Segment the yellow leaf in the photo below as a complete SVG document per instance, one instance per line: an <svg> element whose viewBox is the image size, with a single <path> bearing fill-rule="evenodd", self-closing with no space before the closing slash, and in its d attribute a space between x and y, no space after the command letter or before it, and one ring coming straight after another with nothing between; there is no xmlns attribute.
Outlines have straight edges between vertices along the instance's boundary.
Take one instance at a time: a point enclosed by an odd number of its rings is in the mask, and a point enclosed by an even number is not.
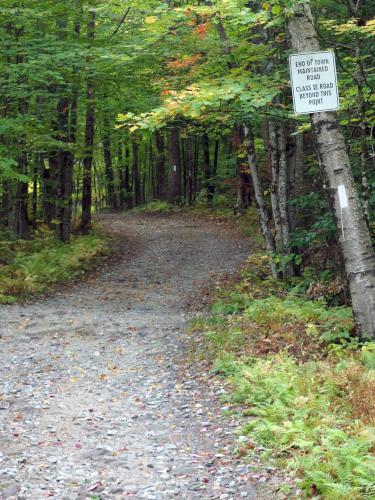
<svg viewBox="0 0 375 500"><path fill-rule="evenodd" d="M157 21L157 17L155 16L147 16L145 19L145 23L148 24L153 24Z"/></svg>
<svg viewBox="0 0 375 500"><path fill-rule="evenodd" d="M139 126L135 125L133 126L129 129L131 133L132 132L133 132L137 130L139 128L137 127Z"/></svg>

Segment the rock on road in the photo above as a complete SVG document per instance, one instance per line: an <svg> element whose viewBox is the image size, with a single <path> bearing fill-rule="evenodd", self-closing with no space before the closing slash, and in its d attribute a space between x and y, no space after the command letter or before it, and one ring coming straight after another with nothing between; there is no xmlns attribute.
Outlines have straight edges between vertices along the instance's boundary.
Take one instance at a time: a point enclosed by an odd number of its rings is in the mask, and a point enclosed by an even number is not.
<svg viewBox="0 0 375 500"><path fill-rule="evenodd" d="M187 348L182 331L189 314L186 308L186 300L200 289L210 277L235 270L246 257L249 245L231 230L197 219L192 221L185 216L103 215L101 221L126 239L137 250L82 283L58 290L53 295L24 304L0 307L1 384L0 395L0 498L41 499L47 497L62 499L114 499L128 497L143 499L215 499L260 498L250 480L251 473L248 466L233 458L233 423L223 417L220 408L220 385L212 379L206 385L192 367L181 369L181 361Z"/></svg>

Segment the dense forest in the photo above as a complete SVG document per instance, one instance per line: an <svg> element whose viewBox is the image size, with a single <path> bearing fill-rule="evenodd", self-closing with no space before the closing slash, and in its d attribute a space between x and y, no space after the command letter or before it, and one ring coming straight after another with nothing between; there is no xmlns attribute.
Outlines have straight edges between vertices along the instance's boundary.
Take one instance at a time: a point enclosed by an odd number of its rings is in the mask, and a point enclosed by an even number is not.
<svg viewBox="0 0 375 500"><path fill-rule="evenodd" d="M375 395L375 0L106 0L0 0L0 240L0 408L3 422L0 427L0 498L123 498L285 498L375 499ZM312 107L335 92L334 85L319 84L320 71L327 71L332 57L336 66L339 107L299 113L292 99L307 100ZM324 51L315 68L300 71L311 84L294 89L289 67L294 57ZM207 306L187 327L181 318L201 310ZM35 302L24 300L46 290L53 293ZM74 279L78 282L66 290L51 286ZM228 444L238 423L237 442Z"/></svg>
<svg viewBox="0 0 375 500"><path fill-rule="evenodd" d="M373 252L369 238L374 232L374 81L372 48L374 40L373 2L318 0L310 6L289 1L251 2L132 2L128 4L77 0L63 3L46 1L38 2L3 2L1 9L1 107L0 150L1 228L12 238L29 239L40 224L45 224L67 243L73 230L87 234L91 228L93 211L131 208L158 199L181 205L203 204L232 206L239 215L251 205L257 205L268 252L272 255L272 274L287 279L301 272L311 261L318 262L318 272L342 272L344 262L361 331L374 335L374 315L360 305L364 293L374 305ZM315 51L321 48L334 50L337 59L341 105L338 118L322 114L309 116L293 114L287 55L292 52ZM340 177L334 171L343 167L342 175L351 201L350 214L340 214L335 193ZM330 155L333 141L342 150Z"/></svg>

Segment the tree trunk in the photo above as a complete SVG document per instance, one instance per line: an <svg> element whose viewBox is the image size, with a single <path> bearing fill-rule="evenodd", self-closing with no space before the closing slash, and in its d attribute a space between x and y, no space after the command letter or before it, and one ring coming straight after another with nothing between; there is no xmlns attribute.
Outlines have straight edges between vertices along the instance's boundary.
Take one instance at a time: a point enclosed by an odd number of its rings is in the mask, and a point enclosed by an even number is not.
<svg viewBox="0 0 375 500"><path fill-rule="evenodd" d="M354 313L358 326L358 333L360 337L368 336L375 337L375 256L369 232L360 203L352 172L344 138L340 130L336 113L330 112L321 112L310 115L316 140L317 147L332 200L336 222L339 233L339 241L343 254L345 267L350 289ZM319 51L320 48L309 5L305 4L296 5L294 15L289 19L288 28L293 49L297 52L308 52Z"/></svg>
<svg viewBox="0 0 375 500"><path fill-rule="evenodd" d="M194 188L193 183L193 166L194 162L193 153L193 141L190 135L184 140L184 161L186 177L186 187L185 191L186 195L186 201L189 206L193 206L193 192Z"/></svg>
<svg viewBox="0 0 375 500"><path fill-rule="evenodd" d="M15 204L15 225L14 223L15 234L22 239L28 239L30 236L30 223L28 213L28 181L23 180L19 180L17 184ZM24 176L28 176L28 159L24 135L21 133L17 146L19 151L18 160L18 169L20 174ZM28 100L24 97L20 97L18 103L19 112L22 116L26 116L28 112ZM27 80L25 76L21 76L18 80L18 88L21 93L26 90L24 88ZM25 62L25 57L19 54L16 58L17 64L21 64ZM17 29L17 38L22 36L24 33L24 27Z"/></svg>
<svg viewBox="0 0 375 500"><path fill-rule="evenodd" d="M172 203L179 203L181 200L181 163L180 146L179 131L176 127L172 127L169 133L168 142L169 163L168 182L168 201Z"/></svg>
<svg viewBox="0 0 375 500"><path fill-rule="evenodd" d="M156 133L156 145L157 149L156 166L156 198L161 200L165 200L166 196L166 190L165 167L164 139L162 132L158 130Z"/></svg>
<svg viewBox="0 0 375 500"><path fill-rule="evenodd" d="M2 198L0 218L0 225L8 229L9 231L14 232L14 209L13 190L12 181L5 179L2 182ZM8 89L9 74L6 72L2 75L3 83L0 113L0 118L6 118L8 114L10 99ZM0 144L6 148L9 139L6 135L2 134L0 136ZM13 30L13 26L8 24L6 27L6 32L9 37ZM9 56L4 60L10 65L13 60ZM10 48L9 42L5 46L6 50Z"/></svg>
<svg viewBox="0 0 375 500"><path fill-rule="evenodd" d="M220 143L218 139L215 140L214 158L213 169L212 174L214 178L215 178L217 174L219 155L219 149Z"/></svg>
<svg viewBox="0 0 375 500"><path fill-rule="evenodd" d="M133 146L133 164L132 173L133 179L134 201L134 206L138 206L142 204L142 193L141 180L139 168L139 146L136 139L134 139L132 144Z"/></svg>
<svg viewBox="0 0 375 500"><path fill-rule="evenodd" d="M64 171L61 177L61 191L63 202L60 213L60 220L59 237L65 243L69 242L71 234L73 201L74 167L75 156L73 151L70 149L65 152L65 160ZM74 65L73 69L75 74L72 87L72 95L70 99L70 120L68 126L67 141L71 147L76 144L77 135L78 113L79 80L78 71L78 65ZM82 0L75 0L76 16L74 26L74 38L77 43L81 30Z"/></svg>
<svg viewBox="0 0 375 500"><path fill-rule="evenodd" d="M4 180L2 183L2 192L1 215L1 226L8 229L10 232L14 232L14 208L13 191L12 184L10 180Z"/></svg>
<svg viewBox="0 0 375 500"><path fill-rule="evenodd" d="M212 182L212 170L211 168L210 157L209 138L207 132L203 136L203 144L204 166L205 182L207 202L207 207L212 207L214 194L214 186Z"/></svg>
<svg viewBox="0 0 375 500"><path fill-rule="evenodd" d="M364 71L362 63L361 52L361 45L360 36L356 33L355 38L356 75L358 102L358 108L360 132L361 155L360 159L362 188L364 205L364 211L367 223L369 225L369 206L370 190L368 178L368 160L369 156L367 134L366 103L363 90L365 83Z"/></svg>
<svg viewBox="0 0 375 500"><path fill-rule="evenodd" d="M197 193L199 188L198 168L199 162L199 155L200 153L199 149L200 145L200 141L198 140L197 136L195 136L194 141L194 147L193 168L193 202L195 202Z"/></svg>
<svg viewBox="0 0 375 500"><path fill-rule="evenodd" d="M38 182L39 176L42 170L42 158L40 154L36 154L34 158L33 171L33 178L32 201L32 217L33 225L36 226L36 222L38 214L38 195L39 187Z"/></svg>
<svg viewBox="0 0 375 500"><path fill-rule="evenodd" d="M110 120L108 115L105 111L103 122L103 151L105 167L107 187L107 195L108 205L113 211L118 209L116 201L116 197L114 181L114 176L112 160L111 145L111 133Z"/></svg>
<svg viewBox="0 0 375 500"><path fill-rule="evenodd" d="M28 183L24 181L18 181L15 202L15 232L18 238L27 239L30 237L30 223L28 215ZM24 149L24 144L20 142L21 150L18 160L19 173L28 176L28 160L26 151Z"/></svg>
<svg viewBox="0 0 375 500"><path fill-rule="evenodd" d="M81 230L82 234L88 234L91 229L92 225L92 171L94 147L95 115L95 107L94 103L95 93L93 71L90 67L87 82L87 104L86 117L85 140L85 151L83 161L83 174L82 197L82 203ZM95 11L89 10L89 17L87 35L89 46L92 46L95 36Z"/></svg>
<svg viewBox="0 0 375 500"><path fill-rule="evenodd" d="M277 146L279 167L278 170L278 200L279 206L282 237L282 245L281 252L285 257L291 253L290 238L290 225L288 207L288 180L287 147L286 130L284 124L280 122L276 126ZM283 271L284 279L287 279L295 274L294 264L291 262L283 265Z"/></svg>
<svg viewBox="0 0 375 500"><path fill-rule="evenodd" d="M267 252L270 256L275 253L275 245L272 233L269 216L264 197L264 192L259 174L253 136L251 128L250 128L245 125L244 128L245 135L247 142L247 151L248 161L251 172L252 179L254 187L255 197L257 203L263 237L265 238ZM273 278L277 278L277 273L274 261L271 258L271 270Z"/></svg>
<svg viewBox="0 0 375 500"><path fill-rule="evenodd" d="M57 216L58 222L56 229L58 237L64 242L68 242L70 237L72 201L73 165L74 160L72 152L62 147L55 152L56 158L55 164L56 172L56 187L58 199L56 201ZM56 125L57 131L57 139L64 143L69 143L69 100L66 98L61 98L58 104L57 111L57 121Z"/></svg>
<svg viewBox="0 0 375 500"><path fill-rule="evenodd" d="M123 164L123 158L122 145L120 144L118 148L118 169L121 181L120 188L120 209L129 208L129 200L128 198L131 190L130 185L130 168L129 163L130 153L128 144L125 147L125 158Z"/></svg>

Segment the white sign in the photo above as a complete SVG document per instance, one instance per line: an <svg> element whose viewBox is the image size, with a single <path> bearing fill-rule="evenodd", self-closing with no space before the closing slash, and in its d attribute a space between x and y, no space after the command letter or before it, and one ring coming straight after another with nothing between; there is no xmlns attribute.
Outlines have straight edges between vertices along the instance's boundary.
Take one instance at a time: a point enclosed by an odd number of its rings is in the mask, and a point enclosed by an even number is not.
<svg viewBox="0 0 375 500"><path fill-rule="evenodd" d="M339 107L339 100L336 71L335 56L333 52L327 51L322 52L302 53L290 55L289 59L291 80L292 86L294 107L295 113L304 114L315 113L325 111L336 111Z"/></svg>

